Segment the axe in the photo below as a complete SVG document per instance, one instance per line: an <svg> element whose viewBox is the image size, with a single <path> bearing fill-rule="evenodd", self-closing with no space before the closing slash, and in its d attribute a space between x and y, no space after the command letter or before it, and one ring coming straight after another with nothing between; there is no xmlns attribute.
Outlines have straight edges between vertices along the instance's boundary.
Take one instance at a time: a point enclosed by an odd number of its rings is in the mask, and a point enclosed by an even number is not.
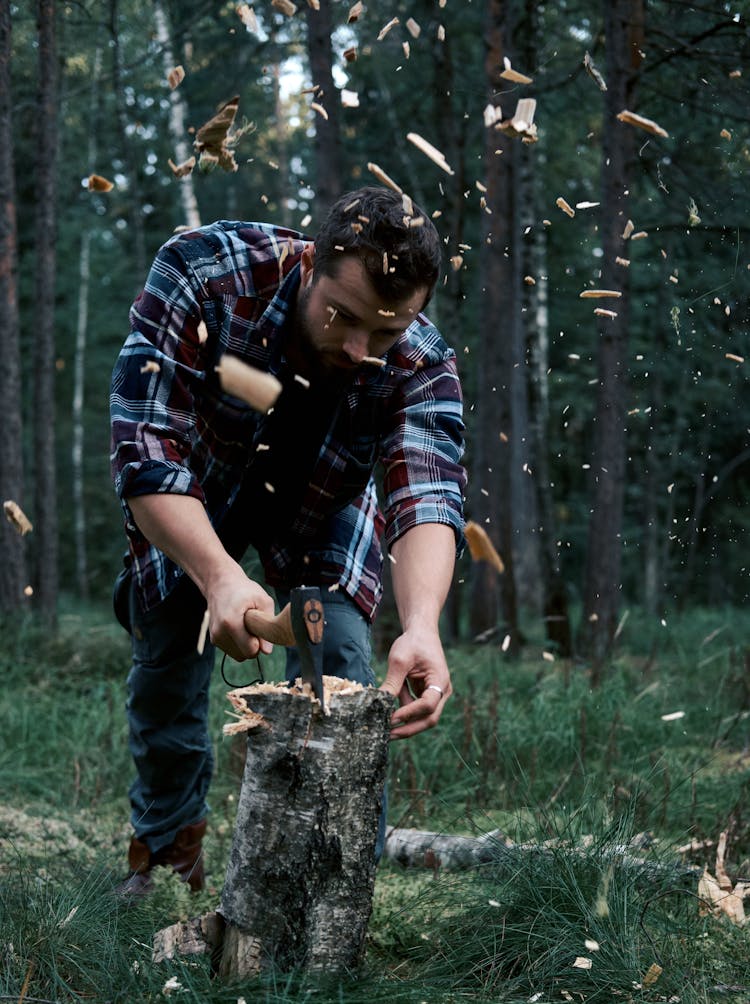
<svg viewBox="0 0 750 1004"><path fill-rule="evenodd" d="M320 588L300 586L292 589L290 593L290 601L277 616L268 615L254 609L245 610L244 619L245 628L252 634L276 644L297 647L300 658L302 680L309 684L320 703L321 709L325 710L323 683L323 648L322 644L324 621L324 615Z"/></svg>

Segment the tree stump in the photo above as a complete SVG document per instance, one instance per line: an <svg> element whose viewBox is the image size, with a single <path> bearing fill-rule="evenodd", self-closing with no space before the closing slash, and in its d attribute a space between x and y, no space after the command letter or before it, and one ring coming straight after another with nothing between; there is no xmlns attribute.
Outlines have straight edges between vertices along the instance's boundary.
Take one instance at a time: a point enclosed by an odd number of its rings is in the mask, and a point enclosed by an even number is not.
<svg viewBox="0 0 750 1004"><path fill-rule="evenodd" d="M267 966L348 971L360 962L370 913L376 868L375 849L386 772L391 713L395 710L395 698L384 692L326 676L326 715L317 702L300 690L261 685L232 692L230 699L239 711L244 704L251 708L246 760L234 835L219 912L227 922L218 976L228 979L252 976ZM241 729L241 721L226 731Z"/></svg>

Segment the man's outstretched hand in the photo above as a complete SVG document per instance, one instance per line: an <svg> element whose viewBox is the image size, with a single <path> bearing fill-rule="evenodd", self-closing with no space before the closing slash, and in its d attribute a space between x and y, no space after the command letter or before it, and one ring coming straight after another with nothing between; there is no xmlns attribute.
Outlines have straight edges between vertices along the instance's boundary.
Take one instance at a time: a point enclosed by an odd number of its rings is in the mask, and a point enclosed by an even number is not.
<svg viewBox="0 0 750 1004"><path fill-rule="evenodd" d="M389 654L387 675L380 689L387 691L398 697L401 706L392 717L391 739L402 739L434 727L438 722L446 701L452 692L449 670L439 637L435 632L412 629L399 636L393 644Z"/></svg>

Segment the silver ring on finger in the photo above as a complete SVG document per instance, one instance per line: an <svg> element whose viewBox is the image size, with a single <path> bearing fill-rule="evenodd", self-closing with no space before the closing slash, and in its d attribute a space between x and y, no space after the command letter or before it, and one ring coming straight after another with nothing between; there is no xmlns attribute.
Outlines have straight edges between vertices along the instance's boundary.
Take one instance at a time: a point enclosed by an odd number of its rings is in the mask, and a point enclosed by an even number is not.
<svg viewBox="0 0 750 1004"><path fill-rule="evenodd" d="M429 690L434 690L438 692L441 699L444 695L444 692L442 688L437 685L431 684L424 689Z"/></svg>

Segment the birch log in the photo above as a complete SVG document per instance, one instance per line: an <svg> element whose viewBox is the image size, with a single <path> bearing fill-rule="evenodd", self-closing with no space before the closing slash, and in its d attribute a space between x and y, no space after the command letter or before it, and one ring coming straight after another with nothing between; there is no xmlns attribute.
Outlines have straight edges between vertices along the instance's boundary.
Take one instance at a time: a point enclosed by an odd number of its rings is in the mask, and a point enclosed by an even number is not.
<svg viewBox="0 0 750 1004"><path fill-rule="evenodd" d="M361 957L371 908L376 866L375 847L386 771L390 719L396 700L382 691L349 685L344 692L327 693L328 714L323 715L316 701L287 689L246 688L248 705L263 720L248 732L246 763L220 911L227 924L219 973L224 980L252 976L267 966L341 971L355 968Z"/></svg>

